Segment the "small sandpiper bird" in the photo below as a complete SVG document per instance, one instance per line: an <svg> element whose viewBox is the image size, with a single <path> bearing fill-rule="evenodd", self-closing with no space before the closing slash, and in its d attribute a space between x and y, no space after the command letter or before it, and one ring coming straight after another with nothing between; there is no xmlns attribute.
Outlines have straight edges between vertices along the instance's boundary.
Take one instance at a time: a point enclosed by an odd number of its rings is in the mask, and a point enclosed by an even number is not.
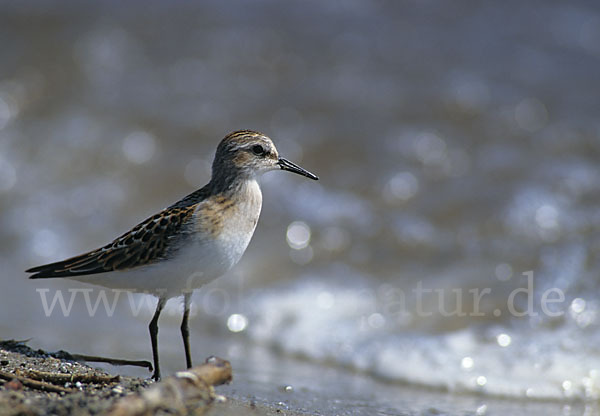
<svg viewBox="0 0 600 416"><path fill-rule="evenodd" d="M95 250L61 261L28 269L31 279L62 277L112 288L153 294L158 297L157 308L149 325L154 365L154 380L160 379L158 348L158 318L167 300L177 296L184 296L184 309L181 332L183 338L187 368L192 366L189 339L188 321L192 291L224 274L238 262L246 249L254 232L262 207L262 195L257 179L260 174L271 170L282 169L302 175L317 181L317 176L281 157L269 137L254 131L244 130L230 133L218 145L212 167L212 177L208 184L139 224L107 245Z"/></svg>

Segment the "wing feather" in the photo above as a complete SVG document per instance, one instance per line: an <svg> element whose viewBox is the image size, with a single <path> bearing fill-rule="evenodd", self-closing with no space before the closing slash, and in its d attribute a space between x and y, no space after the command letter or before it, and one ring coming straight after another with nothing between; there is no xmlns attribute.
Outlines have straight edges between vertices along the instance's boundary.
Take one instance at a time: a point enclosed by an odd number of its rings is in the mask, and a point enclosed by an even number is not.
<svg viewBox="0 0 600 416"><path fill-rule="evenodd" d="M131 269L150 264L169 257L191 231L192 216L196 208L195 204L181 204L172 206L147 219L105 246L89 252L61 261L32 268L25 271L33 274L30 279L60 277L70 277Z"/></svg>

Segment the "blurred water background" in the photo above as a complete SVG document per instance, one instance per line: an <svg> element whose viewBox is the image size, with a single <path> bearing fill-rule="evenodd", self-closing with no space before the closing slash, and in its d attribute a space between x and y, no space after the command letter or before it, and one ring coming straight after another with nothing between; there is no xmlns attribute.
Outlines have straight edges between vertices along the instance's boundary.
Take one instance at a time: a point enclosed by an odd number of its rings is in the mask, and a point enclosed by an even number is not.
<svg viewBox="0 0 600 416"><path fill-rule="evenodd" d="M276 171L263 176L264 211L249 250L234 271L195 294L191 338L196 363L213 354L232 360L236 382L222 390L226 395L279 408L326 414L595 414L600 393L599 279L600 217L600 9L594 1L493 2L393 1L260 1L79 2L5 1L0 4L0 318L0 338L27 339L37 348L150 360L147 326L153 306L151 297L119 298L112 318L101 305L93 318L88 314L84 293L67 290L87 286L62 280L28 281L23 269L95 248L207 182L215 146L228 131L253 128L271 136L282 154L322 177L319 183ZM161 324L160 350L165 373L182 369L185 360L179 335L180 303L172 300ZM42 300L59 292L76 294L68 318L57 309L47 318ZM510 313L507 300L516 288L526 288L513 298L518 311L530 310L526 317ZM473 291L490 289L479 305L480 316L474 316ZM131 302L151 302L137 314L130 309ZM542 311L541 298L545 297L559 300ZM124 373L149 376L141 370L118 369ZM99 290L88 293L94 303Z"/></svg>

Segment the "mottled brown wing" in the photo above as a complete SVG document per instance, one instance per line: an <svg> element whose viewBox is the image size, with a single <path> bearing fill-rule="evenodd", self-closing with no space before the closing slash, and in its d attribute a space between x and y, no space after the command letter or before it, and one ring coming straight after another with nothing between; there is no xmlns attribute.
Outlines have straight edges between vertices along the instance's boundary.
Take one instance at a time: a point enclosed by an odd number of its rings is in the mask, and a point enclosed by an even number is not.
<svg viewBox="0 0 600 416"><path fill-rule="evenodd" d="M25 272L34 273L30 279L60 277L69 277L115 271L125 270L149 264L169 257L180 245L191 230L191 223L195 205L190 205L182 207L170 207L144 221L106 246L62 261L32 268Z"/></svg>

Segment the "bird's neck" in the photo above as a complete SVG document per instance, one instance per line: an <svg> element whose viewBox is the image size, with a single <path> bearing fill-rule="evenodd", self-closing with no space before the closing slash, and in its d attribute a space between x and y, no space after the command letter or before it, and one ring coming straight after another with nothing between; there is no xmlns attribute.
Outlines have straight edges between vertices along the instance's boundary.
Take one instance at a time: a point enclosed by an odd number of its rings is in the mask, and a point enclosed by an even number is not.
<svg viewBox="0 0 600 416"><path fill-rule="evenodd" d="M239 168L232 163L225 164L221 163L219 164L213 163L212 176L209 184L214 193L223 193L234 192L238 189L244 186L245 182L257 179L251 173Z"/></svg>
<svg viewBox="0 0 600 416"><path fill-rule="evenodd" d="M244 175L236 172L238 174L222 175L213 176L209 185L213 194L221 194L230 197L238 197L257 190L261 192L255 175Z"/></svg>

